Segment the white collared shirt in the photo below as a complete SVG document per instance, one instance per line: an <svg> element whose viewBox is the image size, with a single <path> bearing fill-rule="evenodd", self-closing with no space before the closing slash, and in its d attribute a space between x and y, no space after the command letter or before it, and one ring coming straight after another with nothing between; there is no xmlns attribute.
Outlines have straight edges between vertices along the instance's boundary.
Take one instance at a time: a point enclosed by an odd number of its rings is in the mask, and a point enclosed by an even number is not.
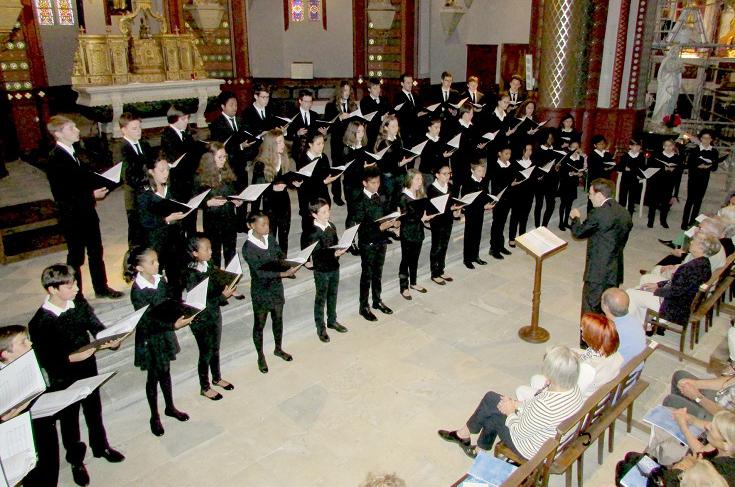
<svg viewBox="0 0 735 487"><path fill-rule="evenodd" d="M351 149L356 150L357 150L363 147L362 146L360 142L358 140L354 146L351 146Z"/></svg>
<svg viewBox="0 0 735 487"><path fill-rule="evenodd" d="M601 151L598 149L594 149L594 152L598 154L599 156L604 157L605 153L605 151Z"/></svg>
<svg viewBox="0 0 735 487"><path fill-rule="evenodd" d="M208 262L204 261L205 262L199 261L197 263L196 261L195 269L200 272L202 273L206 273L208 269Z"/></svg>
<svg viewBox="0 0 735 487"><path fill-rule="evenodd" d="M309 150L308 149L306 154L309 158L311 162L312 161L317 158L322 156L321 155L317 155L313 153Z"/></svg>
<svg viewBox="0 0 735 487"><path fill-rule="evenodd" d="M439 141L439 137L437 136L433 136L429 133L427 131L426 135L427 139L431 140L433 142L437 142Z"/></svg>
<svg viewBox="0 0 735 487"><path fill-rule="evenodd" d="M494 111L495 114L502 122L506 116L506 112L499 107L496 107Z"/></svg>
<svg viewBox="0 0 735 487"><path fill-rule="evenodd" d="M183 142L183 131L178 129L178 128L173 125L169 125L170 128L177 134L181 141L182 140Z"/></svg>
<svg viewBox="0 0 735 487"><path fill-rule="evenodd" d="M409 91L404 90L406 89L402 89L402 91L411 102L414 103L414 101L412 93Z"/></svg>
<svg viewBox="0 0 735 487"><path fill-rule="evenodd" d="M443 101L448 101L450 96L450 90L446 90L442 89L442 95Z"/></svg>
<svg viewBox="0 0 735 487"><path fill-rule="evenodd" d="M380 102L380 98L378 97L371 96L372 99L377 103L379 103Z"/></svg>
<svg viewBox="0 0 735 487"><path fill-rule="evenodd" d="M498 165L502 168L508 168L510 165L510 161L503 161L499 159L497 159L497 161Z"/></svg>
<svg viewBox="0 0 735 487"><path fill-rule="evenodd" d="M161 280L161 276L159 273L153 276L154 280L153 284L144 277L143 277L141 273L137 273L135 279L135 284L141 289L157 289L159 284Z"/></svg>
<svg viewBox="0 0 735 487"><path fill-rule="evenodd" d="M138 154L142 154L142 146L140 145L140 141L134 141L131 139L127 137L123 137L133 148L137 155Z"/></svg>
<svg viewBox="0 0 735 487"><path fill-rule="evenodd" d="M628 154L631 158L637 158L640 154L640 152L636 153L631 152L633 151L628 151L627 155Z"/></svg>
<svg viewBox="0 0 735 487"><path fill-rule="evenodd" d="M526 169L532 165L532 161L529 159L520 159L516 161L525 169Z"/></svg>
<svg viewBox="0 0 735 487"><path fill-rule="evenodd" d="M477 179L475 175L473 174L471 174L471 179L475 181L476 182L481 183L482 181L482 179Z"/></svg>
<svg viewBox="0 0 735 487"><path fill-rule="evenodd" d="M677 153L673 152L667 153L668 152L662 151L662 155L668 158L674 157L673 156Z"/></svg>
<svg viewBox="0 0 735 487"><path fill-rule="evenodd" d="M377 194L378 193L373 193L369 191L365 188L363 188L363 193L368 197L366 198L371 199L373 195Z"/></svg>
<svg viewBox="0 0 735 487"><path fill-rule="evenodd" d="M49 311L57 317L58 317L63 313L75 307L73 300L66 301L66 304L64 308L61 308L57 306L50 301L51 297L50 295L47 295L43 304L42 308Z"/></svg>
<svg viewBox="0 0 735 487"><path fill-rule="evenodd" d="M402 193L415 200L417 198L409 188L403 188Z"/></svg>
<svg viewBox="0 0 735 487"><path fill-rule="evenodd" d="M310 124L310 119L309 112L302 109L300 109L301 116L307 125Z"/></svg>
<svg viewBox="0 0 735 487"><path fill-rule="evenodd" d="M540 147L543 150L547 150L545 151L551 150L554 148L551 146L547 146L542 144Z"/></svg>
<svg viewBox="0 0 735 487"><path fill-rule="evenodd" d="M275 170L275 173L277 173L281 170L282 164L282 154L277 154L277 158Z"/></svg>
<svg viewBox="0 0 735 487"><path fill-rule="evenodd" d="M433 186L437 189L443 193L447 193L449 189L448 186L449 185L443 186L439 183L438 179L436 179L432 182L432 186Z"/></svg>
<svg viewBox="0 0 735 487"><path fill-rule="evenodd" d="M58 141L57 140L57 145L67 152L69 154L76 160L75 151L73 147L72 146L68 146Z"/></svg>
<svg viewBox="0 0 735 487"><path fill-rule="evenodd" d="M463 119L460 118L459 121L460 125L465 128L469 128L472 124L471 122L468 122Z"/></svg>
<svg viewBox="0 0 735 487"><path fill-rule="evenodd" d="M159 193L158 192L156 188L152 188L155 194L165 199L168 193L168 184L164 184L166 185L163 185L164 191L163 189L163 194Z"/></svg>
<svg viewBox="0 0 735 487"><path fill-rule="evenodd" d="M255 236L254 231L252 229L248 231L247 241L253 243L257 247L263 250L268 250L268 235L265 236L265 241L260 240L259 238Z"/></svg>
<svg viewBox="0 0 735 487"><path fill-rule="evenodd" d="M576 152L568 157L573 161L577 161L579 160L581 156L577 153Z"/></svg>
<svg viewBox="0 0 735 487"><path fill-rule="evenodd" d="M327 231L326 230L329 226L329 224L324 225L318 221L319 220L314 219L314 226L315 226L323 231Z"/></svg>
<svg viewBox="0 0 735 487"><path fill-rule="evenodd" d="M701 143L699 145L699 149L703 151L707 150L711 150L712 148L712 146L704 147Z"/></svg>

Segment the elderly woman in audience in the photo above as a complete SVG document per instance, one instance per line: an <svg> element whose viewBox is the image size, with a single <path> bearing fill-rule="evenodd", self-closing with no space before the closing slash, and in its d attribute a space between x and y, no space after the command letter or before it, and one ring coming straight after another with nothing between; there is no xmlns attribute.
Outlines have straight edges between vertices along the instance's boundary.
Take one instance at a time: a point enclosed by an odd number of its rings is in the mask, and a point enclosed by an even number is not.
<svg viewBox="0 0 735 487"><path fill-rule="evenodd" d="M558 425L577 411L583 405L583 399L577 384L579 377L579 359L576 353L567 347L562 345L551 348L545 355L543 365L543 374L547 379L545 386L531 399L521 402L491 391L486 394L464 426L457 430L439 430L438 434L444 440L458 444L468 456L475 457L478 449L487 450L491 449L497 437L517 454L527 459L533 457L546 440L554 437ZM472 446L470 434L478 434L476 446Z"/></svg>
<svg viewBox="0 0 735 487"><path fill-rule="evenodd" d="M700 379L688 371L680 370L673 374L671 382L671 393L663 399L663 406L675 408L685 408L690 415L701 419L709 420L720 411L735 411L735 378L727 376L705 379Z"/></svg>
<svg viewBox="0 0 735 487"><path fill-rule="evenodd" d="M691 479L694 475L688 473L695 468L700 458L709 460L715 471L723 476L729 485L735 485L735 414L728 411L721 411L714 415L711 421L705 421L689 414L684 408L673 411L674 417L686 440L690 453L664 472L663 478L667 487L686 486L685 479ZM698 438L690 431L689 424L706 431L703 439ZM704 485L718 485L716 484L700 484Z"/></svg>
<svg viewBox="0 0 735 487"><path fill-rule="evenodd" d="M670 280L644 284L640 288L627 290L631 302L630 306L631 312L637 312L640 317L644 318L648 309L657 310L663 319L678 324L688 322L691 304L698 290L700 285L708 281L712 274L711 266L708 258L722 249L718 238L700 231L690 243L690 251L691 259L677 268ZM663 334L663 330L659 328L659 334Z"/></svg>
<svg viewBox="0 0 735 487"><path fill-rule="evenodd" d="M692 467L683 472L680 476L680 481L679 485L682 487L728 487L728 482L715 468L712 463L707 460L695 460Z"/></svg>

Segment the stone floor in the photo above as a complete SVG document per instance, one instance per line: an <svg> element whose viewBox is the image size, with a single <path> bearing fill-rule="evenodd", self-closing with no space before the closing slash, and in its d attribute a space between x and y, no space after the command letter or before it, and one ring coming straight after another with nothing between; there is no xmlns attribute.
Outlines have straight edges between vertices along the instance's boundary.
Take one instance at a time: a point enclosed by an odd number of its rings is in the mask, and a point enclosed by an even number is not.
<svg viewBox="0 0 735 487"><path fill-rule="evenodd" d="M285 348L296 357L290 364L270 355L268 375L258 373L250 339L251 311L247 300L224 308L223 375L237 386L219 403L200 398L195 377L196 351L189 330L179 331L183 351L172 365L177 406L192 416L187 424L164 418L165 436L158 438L149 433L142 373L133 367L129 342L118 352L103 352L98 359L102 370L118 369L120 374L103 388L105 419L111 444L128 456L123 464L110 464L88 455L87 462L93 485L222 486L357 486L369 472L396 472L411 486L447 486L465 472L471 463L456 446L439 440L436 429L461 426L487 389L508 393L538 370L549 343L576 344L585 243L571 240L567 249L544 264L541 322L552 334L548 344L534 345L519 340L516 329L530 321L530 301L533 272L531 259L518 250L505 260L470 272L461 265L461 226L456 224L448 259L448 273L457 280L442 288L427 281L427 246L423 250L421 279L430 292L405 302L397 292L398 245L391 245L384 272L384 301L396 311L392 316L381 315L375 325L357 316L358 259L347 254L342 260L340 291L340 321L351 329L346 335L331 334L333 342L323 345L315 335L312 318L313 288L310 272L301 270L297 279L287 283ZM38 279L44 266L66 258L59 253L0 267L0 323L25 323L44 298ZM99 207L110 285L128 291L119 276L125 238L125 223L120 192L113 192ZM637 218L626 252L626 286L635 285L640 267L651 267L666 251L655 238L675 236L677 230L649 229ZM7 205L50 196L42 172L24 163L10 163L11 176L0 181L0 204ZM585 477L587 486L612 484L615 463L629 450L641 450L647 435L635 430L629 435L619 423L615 450L599 468L593 451L587 456ZM667 353L655 352L643 376L652 384L636 404L635 418L662 399L672 371L683 365ZM705 209L716 210L730 184L728 173L714 173ZM696 349L696 355L704 360L726 332L727 320L722 316ZM91 300L103 320L114 319L130 310L128 297L116 302ZM62 458L61 485L73 485L69 469ZM342 229L344 208L335 208L334 219ZM671 214L672 227L679 221L682 203ZM295 248L299 225L294 220L291 238ZM570 235L556 229L556 215L550 228L567 240ZM562 477L553 477L551 485L562 485ZM702 375L701 368L684 366Z"/></svg>

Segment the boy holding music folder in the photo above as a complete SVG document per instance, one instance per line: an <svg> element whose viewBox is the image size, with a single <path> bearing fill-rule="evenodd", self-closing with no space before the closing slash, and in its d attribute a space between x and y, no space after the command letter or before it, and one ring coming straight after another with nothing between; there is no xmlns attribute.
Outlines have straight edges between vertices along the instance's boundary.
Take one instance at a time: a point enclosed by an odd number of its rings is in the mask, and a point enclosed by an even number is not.
<svg viewBox="0 0 735 487"><path fill-rule="evenodd" d="M484 220L484 212L492 209L494 205L488 192L489 181L485 177L486 172L485 165L479 161L472 161L471 166L471 175L461 189L462 197L457 200L464 210L465 218L463 254L463 263L469 269L474 269L474 262L482 266L488 263L479 257L479 251Z"/></svg>
<svg viewBox="0 0 735 487"><path fill-rule="evenodd" d="M319 198L311 204L309 209L314 219L314 228L308 242L317 244L311 255L313 264L314 279L316 291L314 309L315 322L319 339L325 343L330 341L326 328L333 329L340 333L344 333L349 330L338 322L336 310L339 279L339 257L345 253L351 245L359 225L345 231L342 239L338 239L336 227L330 220L330 205L325 199ZM327 316L327 323L325 329L324 314L325 305Z"/></svg>
<svg viewBox="0 0 735 487"><path fill-rule="evenodd" d="M77 296L78 290L74 270L66 264L56 264L44 269L41 279L42 285L49 295L29 323L29 332L35 346L40 365L46 370L51 388L57 390L66 388L76 381L98 375L95 353L100 348L117 348L122 338L91 348L89 334L97 335L106 329L84 298ZM81 440L79 425L79 406L83 409L89 433L90 446L95 457L103 457L112 463L124 461L124 455L109 446L102 418L102 406L99 392L95 390L82 400L67 407L60 413L61 434L66 453L66 460L71 464L74 480L79 485L89 485L89 476L84 465L86 446Z"/></svg>
<svg viewBox="0 0 735 487"><path fill-rule="evenodd" d="M373 313L368 303L369 294L372 288L372 307L386 314L392 314L392 310L381 301L382 281L382 274L386 251L387 239L385 232L392 228L400 227L399 217L400 213L386 215L385 204L378 192L380 188L380 172L376 169L368 168L364 170L363 181L363 190L356 202L354 217L354 222L359 224L358 235L358 242L361 261L361 270L359 295L360 305L359 314L369 321L377 321L377 317Z"/></svg>

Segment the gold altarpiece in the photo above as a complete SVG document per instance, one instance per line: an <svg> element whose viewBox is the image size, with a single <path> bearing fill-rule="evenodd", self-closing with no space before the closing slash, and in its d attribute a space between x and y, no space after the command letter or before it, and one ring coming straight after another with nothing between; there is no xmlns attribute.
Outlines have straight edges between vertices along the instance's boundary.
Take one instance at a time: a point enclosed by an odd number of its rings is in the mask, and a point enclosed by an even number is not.
<svg viewBox="0 0 735 487"><path fill-rule="evenodd" d="M121 34L91 35L83 32L79 34L71 82L75 86L106 85L122 85L130 83L156 83L166 81L204 79L206 75L203 62L191 34L167 33L167 23L162 15L153 11L150 0L135 0L133 11L121 17L119 24ZM149 29L150 18L160 23L160 33L151 35ZM132 32L136 21L139 26L137 36Z"/></svg>

